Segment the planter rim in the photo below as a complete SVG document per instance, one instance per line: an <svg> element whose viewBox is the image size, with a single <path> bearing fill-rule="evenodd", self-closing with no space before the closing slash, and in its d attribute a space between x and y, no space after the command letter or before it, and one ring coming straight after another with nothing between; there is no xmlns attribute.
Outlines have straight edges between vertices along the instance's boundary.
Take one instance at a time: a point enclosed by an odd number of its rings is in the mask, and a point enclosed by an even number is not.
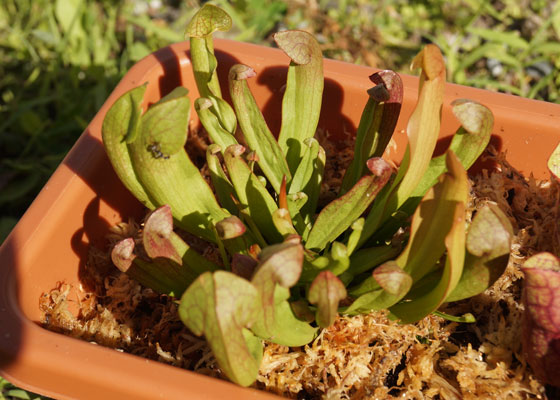
<svg viewBox="0 0 560 400"><path fill-rule="evenodd" d="M0 248L0 374L21 387L59 399L97 399L102 392L105 399L191 398L196 399L220 398L226 393L232 399L264 399L277 397L266 392L241 388L231 383L116 351L48 331L32 320L23 309L21 283L22 279L33 280L32 271L38 258L36 245L45 246L52 232L48 230L48 225L72 208L72 187L84 184L80 174L92 173L91 168L106 157L90 149L92 139L100 142L100 126L105 114L110 106L122 93L142 83L145 76L156 71L161 75L162 64L177 61L181 68L190 66L187 56L188 43L182 42L161 49L136 63L122 79ZM447 83L444 101L448 108L452 98L467 97L480 102L492 109L498 122L508 117L513 125L530 122L535 129L525 146L539 142L544 134L560 124L560 105ZM215 50L229 54L250 54L260 66L280 65L286 67L288 59L280 50L218 38L215 42ZM339 81L344 76L368 76L378 69L325 59L325 74L328 79ZM402 74L406 99L416 99L418 78ZM560 134L555 137L550 138L539 148L552 151L551 143L556 139L560 142ZM533 162L546 165L543 154ZM363 80L364 92L368 85L367 80ZM539 170L536 176L544 176L544 172ZM502 128L498 125L494 129L499 133ZM41 268L54 268L51 264ZM57 281L51 281L53 288ZM110 367L118 364L118 369Z"/></svg>

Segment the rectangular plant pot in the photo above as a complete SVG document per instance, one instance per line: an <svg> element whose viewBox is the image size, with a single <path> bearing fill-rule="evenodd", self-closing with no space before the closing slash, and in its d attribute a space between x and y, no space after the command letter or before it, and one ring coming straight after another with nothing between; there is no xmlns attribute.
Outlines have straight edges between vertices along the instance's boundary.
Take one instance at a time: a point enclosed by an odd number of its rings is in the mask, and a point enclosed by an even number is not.
<svg viewBox="0 0 560 400"><path fill-rule="evenodd" d="M275 396L255 390L240 388L230 383L109 349L48 331L40 326L39 297L62 281L80 288L80 274L87 258L88 247L92 244L105 249L105 236L110 226L131 216L142 217L142 207L123 187L112 170L101 143L101 125L109 106L126 91L147 81L146 105L153 103L179 85L188 87L193 101L198 95L191 69L187 43L180 43L160 50L139 62L127 73L4 243L0 249L0 375L27 389L60 399L203 399L267 399ZM508 162L525 174L533 173L536 178L547 178L547 158L560 140L560 106L456 85L447 84L444 101L441 143L457 129L458 123L451 114L450 102L457 98L469 98L487 105L495 115L493 145L507 151ZM253 67L258 73L249 83L273 131L279 131L282 90L289 60L280 50L218 39L216 46L222 83L226 82L227 71L233 63L241 62ZM367 97L366 91L371 85L368 79L373 69L325 59L325 89L320 126L339 140L354 132ZM404 151L406 140L405 126L417 97L418 78L403 75L404 89L403 108L395 136L398 148L389 156L398 162ZM191 128L197 128L198 121L193 119Z"/></svg>

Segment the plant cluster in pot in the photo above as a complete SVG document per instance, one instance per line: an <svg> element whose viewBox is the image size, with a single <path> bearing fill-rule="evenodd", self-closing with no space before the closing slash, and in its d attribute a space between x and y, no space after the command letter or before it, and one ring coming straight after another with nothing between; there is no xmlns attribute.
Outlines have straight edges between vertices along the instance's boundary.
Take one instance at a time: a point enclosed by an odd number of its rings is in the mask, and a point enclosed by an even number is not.
<svg viewBox="0 0 560 400"><path fill-rule="evenodd" d="M469 391L480 394L481 382L470 381L461 368L478 361L447 357L448 376L442 370L422 371L427 356L438 359L442 345L447 354L473 356L472 343L461 348L446 337L475 318L469 312L452 315L448 312L470 308L468 299L485 291L507 268L513 230L509 217L497 204L486 202L473 208L467 171L488 145L494 125L491 111L474 100L445 101L445 69L439 49L429 44L413 61L413 67L422 69L416 105L406 103L410 77L403 80L391 71L378 71L369 77L374 83L360 117L353 97L365 84L341 84L343 64L327 62L325 82L320 47L311 35L297 30L275 34L277 45L290 58L285 87L269 101L283 111L272 123L280 126L276 140L255 100L255 69L243 63L235 63L226 71L231 104L223 99L217 72L217 59L211 33L228 28L232 20L219 8L206 4L187 27L190 40L189 59L179 50L179 58L166 60L166 70L153 73L160 81L136 75L110 99L90 129L101 137L110 162L122 183L149 211L140 230L126 223L111 231L113 245L109 257L122 273L91 274L92 259L83 267L82 282L125 305L153 311L164 302L195 335L204 335L206 342L192 340L194 362L242 386L256 386L284 394L323 392L332 397L377 395L439 396L456 399ZM83 231L102 249L101 233L123 216L142 216L142 209L120 187L114 195L105 187L106 159L101 177L88 178L75 155L64 162L77 170L73 183L100 196L81 203L84 226L72 234L72 248L84 253ZM116 307L106 321L119 321L112 337L98 324L102 296L81 293L78 310L70 310L68 289L46 293L42 299L50 327L102 341L131 342L122 337L138 327L119 320ZM334 150L345 146L339 131L338 146L315 138L318 124L323 132L339 126L346 111L358 118L352 159L343 175L332 166L342 163ZM194 83L185 85L183 65L191 64L198 93L193 107L211 142L205 153L204 175L191 157L196 153L187 139ZM477 372L481 380L502 382L502 390L543 394L543 387L524 369L514 386L503 356L485 354L498 370ZM193 384L166 379L165 398L190 386L191 396L233 390L223 382L208 384L205 378L190 374ZM261 70L256 79L279 90L278 77L286 74L263 56L253 60ZM385 345L361 340L371 332L373 324L395 335ZM432 157L441 131L454 132L443 155ZM183 354L150 342L162 358L178 363ZM330 342L343 348L344 360L325 362ZM188 330L176 327L177 320L169 321L168 346ZM120 297L115 283L124 280L136 291L130 298ZM447 120L441 130L441 108L447 115L450 107L461 126ZM370 359L350 369L351 354L368 354ZM115 396L125 393L114 379L104 389ZM126 395L146 396L147 380ZM295 380L307 370L322 387L313 389L314 381ZM386 351L384 365L372 356L375 346ZM13 233L2 254L8 254L17 241ZM255 392L235 388L238 397L257 396ZM407 335L413 339L404 346L389 346ZM315 355L316 370L306 364L305 354ZM76 147L94 144L86 133ZM342 375L336 362L344 363L351 373ZM85 364L102 365L97 355ZM392 138L400 152L390 155ZM67 397L78 396L79 388L71 388ZM139 361L119 354L131 366ZM406 120L398 122L402 102ZM51 381L43 389L57 394ZM177 381L181 372L167 370ZM339 112L342 91L344 87L343 112ZM92 214L102 223L85 219ZM149 365L163 374L163 366ZM82 346L78 354L91 354ZM149 377L146 369L137 376ZM205 345L212 353L199 351ZM229 42L221 49L236 47ZM534 312L536 322L543 316ZM406 135L398 133L406 125Z"/></svg>

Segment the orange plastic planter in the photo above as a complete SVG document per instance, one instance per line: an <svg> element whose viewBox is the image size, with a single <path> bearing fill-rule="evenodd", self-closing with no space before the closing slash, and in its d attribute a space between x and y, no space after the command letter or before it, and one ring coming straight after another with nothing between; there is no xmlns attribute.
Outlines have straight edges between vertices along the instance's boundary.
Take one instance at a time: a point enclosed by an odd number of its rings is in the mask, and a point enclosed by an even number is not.
<svg viewBox="0 0 560 400"><path fill-rule="evenodd" d="M103 248L105 235L110 226L131 216L141 217L142 207L121 185L112 170L101 143L101 124L110 105L124 92L147 81L146 105L154 102L178 85L188 87L193 101L198 95L191 70L187 43L180 43L160 50L137 63L124 77L0 249L0 375L27 389L60 399L259 399L274 398L269 394L252 389L244 389L229 383L71 338L45 330L39 324L41 316L38 306L40 296L62 281L78 287L89 244ZM546 160L560 139L560 106L448 84L443 109L442 144L459 125L450 112L450 102L457 98L469 98L487 105L495 115L493 143L497 147L507 151L508 160L525 174L533 173L538 179L547 177ZM220 40L215 42L222 83L226 83L226 75L230 65L239 61L254 67L258 74L249 83L273 131L279 131L282 89L289 60L281 51L248 44ZM325 91L320 126L338 138L354 132L367 97L366 89L371 86L367 77L375 70L340 62L325 60ZM416 100L418 79L403 75L405 89L402 113L396 133L397 151L390 155L397 161L404 150L406 136L404 128Z"/></svg>

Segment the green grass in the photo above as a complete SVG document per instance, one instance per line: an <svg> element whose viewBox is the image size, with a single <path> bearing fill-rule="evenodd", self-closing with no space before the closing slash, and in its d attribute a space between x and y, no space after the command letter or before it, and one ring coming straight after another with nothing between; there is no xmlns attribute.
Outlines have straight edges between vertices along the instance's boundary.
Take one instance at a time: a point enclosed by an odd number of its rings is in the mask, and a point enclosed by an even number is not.
<svg viewBox="0 0 560 400"><path fill-rule="evenodd" d="M183 39L183 29L199 4L197 0L155 1L125 0L3 0L0 5L0 243L5 238L120 79L132 64L156 49ZM434 42L443 50L448 66L448 79L454 82L554 102L560 101L560 1L534 0L428 0L338 0L215 0L215 4L223 6L232 16L235 28L226 36L234 39L271 45L270 34L276 30L287 28L306 29L317 35L327 57L406 72L411 59L426 42ZM2 397L7 398L23 398L10 393L21 393L1 379Z"/></svg>
<svg viewBox="0 0 560 400"><path fill-rule="evenodd" d="M47 397L42 396L26 391L15 386L0 376L0 400L47 400Z"/></svg>
<svg viewBox="0 0 560 400"><path fill-rule="evenodd" d="M180 27L175 30L168 24L156 23L143 14L135 15L134 4L108 1L59 0L55 1L5 0L0 7L0 152L2 156L0 163L0 241L22 214L119 80L131 65L147 54L173 41L181 40Z"/></svg>
<svg viewBox="0 0 560 400"><path fill-rule="evenodd" d="M560 103L560 5L558 1L503 0L499 1L477 0L453 0L407 1L391 0L372 2L368 0L339 1L339 7L330 7L331 1L317 0L317 8L303 7L292 7L285 21L288 27L302 27L321 34L327 56L407 73L410 61L424 43L432 42L438 45L444 54L448 71L448 80L455 83L511 93L525 97Z"/></svg>

